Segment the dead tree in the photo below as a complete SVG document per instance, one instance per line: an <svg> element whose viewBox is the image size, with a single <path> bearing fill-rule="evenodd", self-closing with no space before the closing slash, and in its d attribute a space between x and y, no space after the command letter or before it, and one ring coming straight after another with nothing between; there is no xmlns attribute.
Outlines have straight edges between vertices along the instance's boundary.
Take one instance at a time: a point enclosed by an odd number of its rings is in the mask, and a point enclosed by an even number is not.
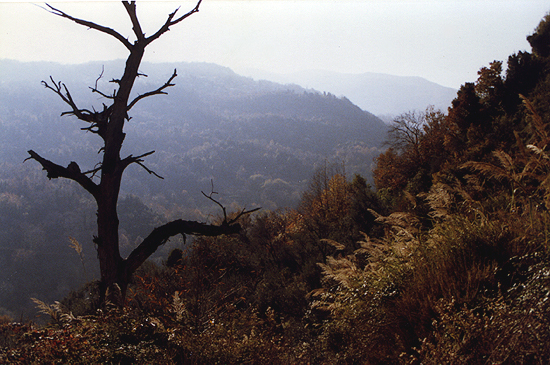
<svg viewBox="0 0 550 365"><path fill-rule="evenodd" d="M172 236L180 234L213 236L238 233L242 227L235 221L241 216L253 212L243 210L236 219L228 220L224 210L224 221L219 225L211 225L192 221L176 220L155 228L127 258L121 258L119 247L119 221L117 211L117 205L123 173L130 164L138 164L151 174L158 176L144 165L144 157L151 155L154 151L147 152L137 156L131 155L121 158L120 151L125 138L124 125L129 118L128 113L135 104L147 97L160 94L166 94L165 89L174 85L172 82L177 75L176 69L165 84L152 91L139 95L131 100L130 95L136 79L140 74L138 70L147 46L174 26L198 11L202 0L199 0L195 7L184 15L177 16L178 9L169 14L164 24L153 34L146 37L142 30L136 11L135 1L122 3L131 21L136 39L133 43L114 29L85 20L79 19L47 4L49 12L86 27L99 31L115 38L125 46L129 52L122 78L111 81L117 84L117 89L111 94L102 93L96 86L90 89L110 101L110 105L104 105L100 111L84 109L77 106L65 84L55 81L51 76L49 81L42 81L43 85L57 94L71 109L60 115L72 115L88 124L81 129L98 135L103 140L102 161L93 170L83 171L76 162L72 162L66 167L56 164L30 149L28 159L34 159L46 170L48 178L65 178L75 181L94 197L97 204L97 235L92 239L97 248L100 267L102 302L108 290L116 290L123 300L131 276L142 263Z"/></svg>

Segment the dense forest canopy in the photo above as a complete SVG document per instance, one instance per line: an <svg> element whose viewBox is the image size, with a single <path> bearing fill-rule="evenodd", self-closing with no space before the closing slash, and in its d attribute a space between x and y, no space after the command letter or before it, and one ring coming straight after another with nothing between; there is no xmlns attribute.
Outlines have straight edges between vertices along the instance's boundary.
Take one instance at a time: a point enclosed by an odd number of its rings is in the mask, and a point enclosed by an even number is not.
<svg viewBox="0 0 550 365"><path fill-rule="evenodd" d="M325 164L312 175L296 209L267 211L246 219L239 235L200 238L191 245L173 250L163 263L142 268L131 285L128 306L97 312L94 282L54 304L37 302L52 322L42 329L29 324L4 324L0 359L7 361L52 361L79 362L83 353L98 363L196 363L473 364L484 363L533 364L550 362L550 261L549 228L550 169L548 149L550 138L550 13L528 37L532 50L511 55L506 63L496 60L480 68L477 82L463 84L446 114L431 108L400 115L391 126L386 149L376 160L373 188L361 174L350 176L342 165ZM16 210L18 203L16 194L3 198Z"/></svg>

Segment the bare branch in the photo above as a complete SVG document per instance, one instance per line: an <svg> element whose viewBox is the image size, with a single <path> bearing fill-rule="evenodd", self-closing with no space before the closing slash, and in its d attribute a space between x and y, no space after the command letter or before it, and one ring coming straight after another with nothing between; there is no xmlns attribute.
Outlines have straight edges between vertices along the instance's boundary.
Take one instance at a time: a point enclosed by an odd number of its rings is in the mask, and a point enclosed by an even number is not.
<svg viewBox="0 0 550 365"><path fill-rule="evenodd" d="M212 201L218 205L222 210L224 217L224 222L228 221L227 220L226 208L219 202L213 198L212 199L212 194L216 193L214 192L210 192L212 193L208 195L201 191L202 194L208 199Z"/></svg>
<svg viewBox="0 0 550 365"><path fill-rule="evenodd" d="M93 92L97 93L104 97L108 99L114 99L115 97L115 93L112 94L114 95L108 95L102 92L96 88L89 87L92 91Z"/></svg>
<svg viewBox="0 0 550 365"><path fill-rule="evenodd" d="M160 179L164 179L164 178L148 168L141 162L136 162L138 165L145 169L148 173L153 175Z"/></svg>
<svg viewBox="0 0 550 365"><path fill-rule="evenodd" d="M112 105L108 107L103 103L103 112L96 112L94 109L93 119L90 126L88 127L81 128L81 130L85 130L99 135L105 140L108 121L112 110Z"/></svg>
<svg viewBox="0 0 550 365"><path fill-rule="evenodd" d="M114 99L117 91L113 92L113 95L107 95L102 92L98 90L98 85L97 87L98 81L102 78L104 71L104 66L102 66L102 71L100 75L98 77L95 82L95 86L92 88L93 87L89 87L92 91L93 92L98 93L102 96L109 99Z"/></svg>
<svg viewBox="0 0 550 365"><path fill-rule="evenodd" d="M97 172L101 171L102 167L102 165L103 164L99 163L95 165L98 167L95 167L91 170L89 170L85 172L82 173L86 175L89 174L93 174L89 177L92 178L93 178Z"/></svg>
<svg viewBox="0 0 550 365"><path fill-rule="evenodd" d="M40 163L45 171L47 171L47 176L49 179L63 177L77 182L92 195L97 199L99 192L99 187L89 178L85 174L81 172L80 168L77 163L73 161L66 167L54 163L42 157L31 149L28 152L30 156L26 160L33 159Z"/></svg>
<svg viewBox="0 0 550 365"><path fill-rule="evenodd" d="M95 83L95 89L97 89L97 84L98 82L102 77L104 73L104 65L102 65L102 70L100 74L96 80Z"/></svg>
<svg viewBox="0 0 550 365"><path fill-rule="evenodd" d="M249 210L244 209L234 218L227 222L230 226L231 225L238 221L242 216L247 215L260 210L261 208L262 207L259 207Z"/></svg>
<svg viewBox="0 0 550 365"><path fill-rule="evenodd" d="M114 37L122 43L127 49L131 51L133 47L131 43L124 37L119 33L114 30L114 29L99 25L95 23L81 19L76 18L71 16L60 10L46 3L46 7L50 8L49 12L56 15L69 19L76 23L99 31L110 35Z"/></svg>
<svg viewBox="0 0 550 365"><path fill-rule="evenodd" d="M92 124L88 127L82 128L80 129L85 130L98 134L103 138L105 134L105 128L112 109L104 104L104 108L102 112L91 111L87 109L82 109L78 108L65 84L56 81L50 75L51 85L44 81L41 82L45 87L53 91L66 103L70 106L72 110L61 113L61 116L70 115L74 115L79 119Z"/></svg>
<svg viewBox="0 0 550 365"><path fill-rule="evenodd" d="M217 236L225 234L234 234L241 231L241 227L239 223L231 224L223 223L220 225L211 225L194 221L176 220L156 228L149 234L137 248L133 250L126 260L126 269L128 274L132 273L151 255L162 245L167 242L170 237L180 234L184 236L186 235L209 236Z"/></svg>
<svg viewBox="0 0 550 365"><path fill-rule="evenodd" d="M158 89L148 92L145 93L138 96L128 105L127 110L128 111L140 100L153 95L164 94L168 94L162 90L165 90L163 89L176 85L172 83L172 82L175 77L177 77L177 71L175 68L174 71L172 75L165 84L158 88Z"/></svg>
<svg viewBox="0 0 550 365"><path fill-rule="evenodd" d="M123 4L132 22L133 28L132 28L138 40L139 41L143 41L145 38L145 36L140 25L138 18L137 17L135 0L130 3L127 1L123 1Z"/></svg>
<svg viewBox="0 0 550 365"><path fill-rule="evenodd" d="M53 91L66 103L70 106L72 110L67 112L64 112L60 115L67 115L72 114L76 116L80 119L88 122L92 122L93 120L92 112L86 109L79 109L73 99L65 84L60 82L56 83L51 75L50 78L52 85L48 84L46 81L42 81L42 85L48 89Z"/></svg>
<svg viewBox="0 0 550 365"><path fill-rule="evenodd" d="M153 175L161 179L165 179L164 178L148 168L143 164L144 160L142 158L150 155L154 153L156 151L151 151L135 157L131 155L130 155L120 162L122 162L123 169L124 168L125 168L131 164L134 163L138 164L140 166L145 169L148 173Z"/></svg>
<svg viewBox="0 0 550 365"><path fill-rule="evenodd" d="M164 25L154 34L146 39L146 43L148 44L158 38L163 34L169 30L169 27L178 23L195 13L199 12L199 7L202 1L203 0L199 0L195 8L175 20L173 20L179 8L169 15Z"/></svg>
<svg viewBox="0 0 550 365"><path fill-rule="evenodd" d="M204 196L215 203L219 206L221 207L224 217L222 225L223 224L227 224L231 225L238 221L241 217L245 215L250 214L261 209L261 207L255 208L251 210L248 210L244 209L234 218L229 221L227 219L226 208L218 201L213 198L212 197L213 194L217 194L218 193L213 190L213 182L211 182L212 184L212 190L210 194L209 195L205 194L202 190L201 192Z"/></svg>

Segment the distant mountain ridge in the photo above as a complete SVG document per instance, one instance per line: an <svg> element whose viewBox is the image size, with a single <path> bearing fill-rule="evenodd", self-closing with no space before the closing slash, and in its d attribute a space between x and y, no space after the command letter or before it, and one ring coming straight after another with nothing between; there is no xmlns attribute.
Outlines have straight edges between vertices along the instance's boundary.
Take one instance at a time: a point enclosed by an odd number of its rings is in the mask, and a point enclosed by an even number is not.
<svg viewBox="0 0 550 365"><path fill-rule="evenodd" d="M285 84L296 84L308 89L330 92L338 96L344 96L362 109L370 112L377 116L392 115L397 115L414 110L424 110L430 105L445 112L455 97L457 90L434 83L420 77L399 76L377 73L348 74L329 71L312 70L287 74L278 74L257 70L250 69L242 72L246 75L258 80L263 79Z"/></svg>
<svg viewBox="0 0 550 365"><path fill-rule="evenodd" d="M175 86L166 89L167 95L156 95L142 100L130 110L122 153L136 155L154 150L155 154L147 158L147 164L166 179L162 182L144 175L140 169L129 169L125 190L142 196L156 190L180 195L173 201L183 206L194 207L202 205L200 190L208 189L212 180L218 189L225 192L225 199L231 199L240 204L275 208L295 205L316 168L328 162L345 163L348 174L359 173L368 177L373 163L386 136L387 127L380 119L356 106L350 100L292 85L283 85L267 81L258 81L238 75L228 68L206 63L153 64L144 62L139 70L147 75L136 80L134 96L155 89L164 84L176 68L178 76L173 81ZM84 169L93 169L99 159L100 138L79 129L87 125L73 117L59 115L69 108L56 94L41 85L41 80L49 81L50 74L55 82L65 82L79 108L98 109L109 102L89 88L96 87L107 95L115 88L110 80L119 78L124 66L122 61L94 62L78 65L65 65L49 63L28 63L0 60L0 154L0 163L8 162L16 165L26 157L26 150L32 149L61 164L76 160ZM187 197L180 194L181 189L191 192Z"/></svg>

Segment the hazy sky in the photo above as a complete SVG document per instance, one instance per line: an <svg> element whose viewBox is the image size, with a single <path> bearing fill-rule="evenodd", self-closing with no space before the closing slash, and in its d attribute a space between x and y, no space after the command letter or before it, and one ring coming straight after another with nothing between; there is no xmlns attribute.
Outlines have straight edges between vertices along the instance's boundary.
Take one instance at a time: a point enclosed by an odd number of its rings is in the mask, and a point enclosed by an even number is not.
<svg viewBox="0 0 550 365"><path fill-rule="evenodd" d="M418 1L382 0L374 1L305 0L237 1L203 0L200 11L174 27L148 48L145 61L205 61L227 66L240 73L249 67L279 73L286 73L310 69L319 69L350 73L376 72L407 76L420 76L443 85L457 88L465 82L475 80L478 69L496 59L506 61L509 55L520 50L531 50L525 36L532 33L542 18L550 9L549 0L480 0L472 1L438 0ZM0 57L25 61L42 60L70 63L125 58L127 50L114 38L53 15L42 9L43 3L7 2L0 0ZM131 26L123 6L118 1L74 1L50 3L71 15L114 28L120 33L131 38ZM145 32L151 34L166 20L167 15L179 6L182 14L193 8L196 1L138 2L138 14Z"/></svg>

